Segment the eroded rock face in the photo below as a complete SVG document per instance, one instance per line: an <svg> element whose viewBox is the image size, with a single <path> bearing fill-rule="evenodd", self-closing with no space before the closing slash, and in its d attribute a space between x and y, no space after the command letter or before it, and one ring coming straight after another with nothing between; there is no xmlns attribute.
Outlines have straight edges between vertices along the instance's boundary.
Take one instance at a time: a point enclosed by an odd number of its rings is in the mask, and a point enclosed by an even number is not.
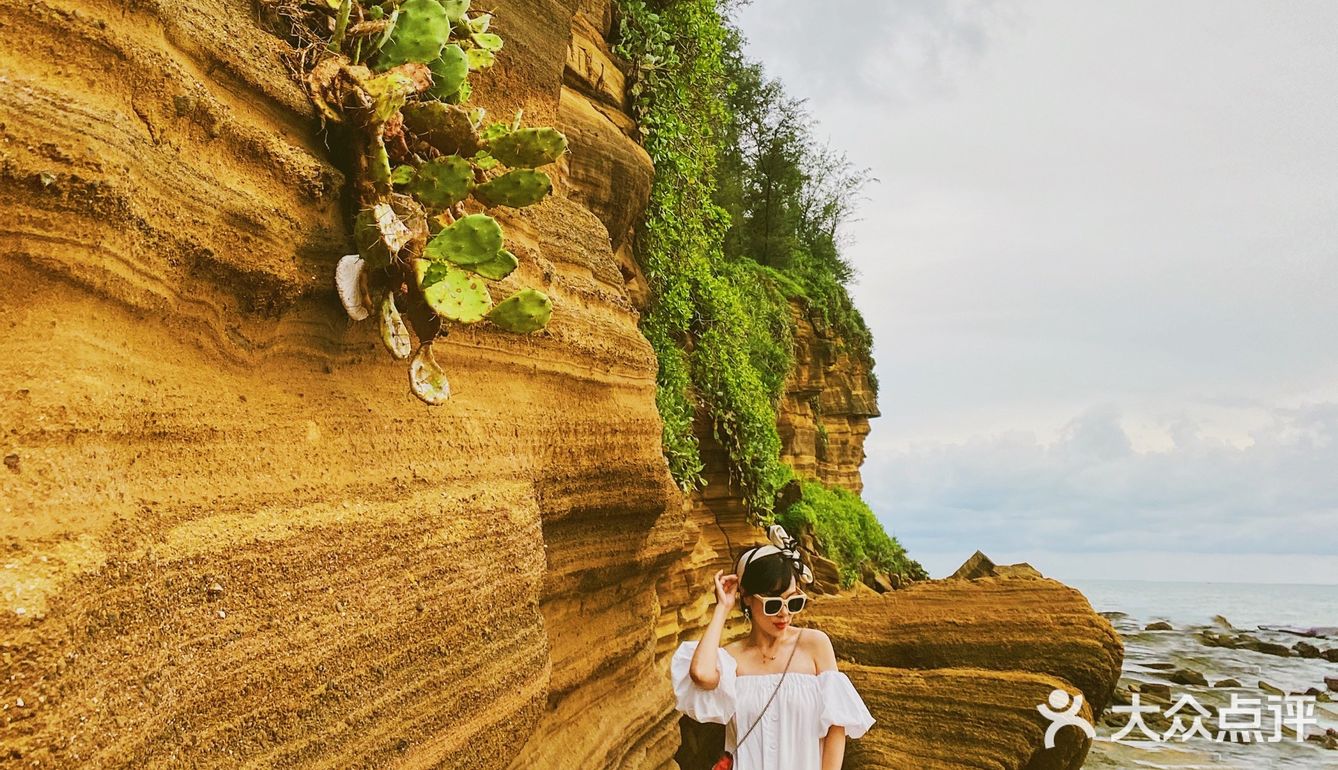
<svg viewBox="0 0 1338 770"><path fill-rule="evenodd" d="M549 332L524 338L483 328L459 329L434 347L455 391L450 403L428 410L409 393L404 368L382 351L375 323L349 324L330 283L334 262L351 250L341 198L343 183L308 102L279 59L286 43L262 30L246 0L135 3L39 2L0 6L0 279L7 288L0 312L0 417L9 464L0 470L0 702L26 704L0 713L7 760L37 767L183 765L482 767L568 767L531 738L567 732L572 756L667 761L677 740L671 725L651 730L671 709L654 660L655 577L680 549L683 509L661 453L652 352L640 333L608 229L639 217L641 201L598 199L584 182L600 172L567 166L553 199L503 221L522 266L513 282L543 288L557 308ZM580 114L582 154L648 179L650 162L613 125L598 124L563 78L577 4L537 1L508 4L496 20L509 54L480 84L477 99L495 113L568 128ZM600 713L568 709L616 682L620 702L607 702L608 730L595 727Z"/></svg>
<svg viewBox="0 0 1338 770"><path fill-rule="evenodd" d="M873 389L867 363L851 353L839 338L820 328L795 304L790 308L796 324L794 357L795 365L787 381L779 412L778 427L783 445L782 457L801 477L812 478L859 493L863 489L859 470L865 458L863 446L870 429L869 419L879 416L876 394Z"/></svg>

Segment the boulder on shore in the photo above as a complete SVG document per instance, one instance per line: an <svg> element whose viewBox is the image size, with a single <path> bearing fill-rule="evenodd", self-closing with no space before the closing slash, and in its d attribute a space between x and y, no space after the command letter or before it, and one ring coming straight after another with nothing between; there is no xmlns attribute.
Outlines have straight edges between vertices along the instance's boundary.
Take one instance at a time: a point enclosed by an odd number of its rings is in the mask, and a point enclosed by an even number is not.
<svg viewBox="0 0 1338 770"><path fill-rule="evenodd" d="M1055 688L1083 697L1082 715L1094 724L1112 700L1123 662L1123 643L1108 621L1094 612L1081 592L1053 580L1015 577L984 577L979 579L922 581L873 601L860 597L825 598L812 604L807 623L828 633L843 665L881 727L848 744L845 768L909 768L1024 767L1036 770L1077 770L1085 758L1092 742L1075 729L1060 730L1055 749L1042 748L1048 721L1036 709Z"/></svg>

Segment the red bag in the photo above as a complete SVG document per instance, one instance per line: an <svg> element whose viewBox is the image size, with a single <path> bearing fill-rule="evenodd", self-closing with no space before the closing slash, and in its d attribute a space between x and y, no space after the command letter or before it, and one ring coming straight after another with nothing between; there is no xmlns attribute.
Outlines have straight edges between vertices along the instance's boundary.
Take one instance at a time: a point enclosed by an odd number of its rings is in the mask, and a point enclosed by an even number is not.
<svg viewBox="0 0 1338 770"><path fill-rule="evenodd" d="M713 765L712 770L733 770L733 758L731 753L727 751L722 753L721 758Z"/></svg>

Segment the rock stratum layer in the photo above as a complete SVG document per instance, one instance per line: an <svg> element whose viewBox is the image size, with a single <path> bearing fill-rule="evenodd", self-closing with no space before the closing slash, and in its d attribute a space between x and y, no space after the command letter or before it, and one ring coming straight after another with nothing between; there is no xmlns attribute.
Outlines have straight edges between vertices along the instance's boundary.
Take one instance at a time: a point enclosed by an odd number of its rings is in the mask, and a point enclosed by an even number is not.
<svg viewBox="0 0 1338 770"><path fill-rule="evenodd" d="M497 291L533 284L555 300L549 331L525 338L470 326L434 346L453 383L452 401L430 409L409 395L404 367L385 356L373 325L349 323L330 286L333 262L350 250L343 179L306 97L282 63L286 43L264 30L249 0L37 0L0 6L0 329L0 455L0 765L7 767L139 767L674 768L681 736L665 669L674 645L697 634L709 611L708 576L757 535L727 485L719 452L706 437L709 487L686 498L672 485L660 447L653 353L636 326L648 296L629 246L648 194L653 166L631 136L620 71L605 40L613 18L607 2L504 1L495 8L507 51L475 93L491 112L559 126L572 141L551 199L502 221L522 268ZM866 376L800 324L796 371L780 419L788 459L803 473L855 489L873 402ZM822 616L882 721L917 703L918 674L897 668L903 637L880 637L900 593ZM907 745L870 736L847 766L879 767ZM1027 638L1020 632L996 657L1005 662ZM842 617L862 623L844 637L836 630ZM824 454L815 447L819 420L829 436Z"/></svg>

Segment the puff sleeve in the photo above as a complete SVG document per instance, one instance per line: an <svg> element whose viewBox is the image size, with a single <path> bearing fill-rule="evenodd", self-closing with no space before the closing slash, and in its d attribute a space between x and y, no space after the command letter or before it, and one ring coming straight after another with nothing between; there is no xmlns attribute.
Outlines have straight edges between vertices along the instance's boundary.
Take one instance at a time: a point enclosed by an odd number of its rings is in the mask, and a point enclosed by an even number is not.
<svg viewBox="0 0 1338 770"><path fill-rule="evenodd" d="M690 674L690 666L698 641L683 642L672 657L670 668L677 709L696 721L725 724L734 717L736 705L736 677L737 663L724 649L718 649L718 667L720 679L716 688L709 690L703 689L694 683Z"/></svg>
<svg viewBox="0 0 1338 770"><path fill-rule="evenodd" d="M822 671L818 676L822 700L822 710L819 736L825 736L832 726L840 726L844 728L848 738L857 739L863 736L875 721L848 677L845 673L835 670Z"/></svg>

